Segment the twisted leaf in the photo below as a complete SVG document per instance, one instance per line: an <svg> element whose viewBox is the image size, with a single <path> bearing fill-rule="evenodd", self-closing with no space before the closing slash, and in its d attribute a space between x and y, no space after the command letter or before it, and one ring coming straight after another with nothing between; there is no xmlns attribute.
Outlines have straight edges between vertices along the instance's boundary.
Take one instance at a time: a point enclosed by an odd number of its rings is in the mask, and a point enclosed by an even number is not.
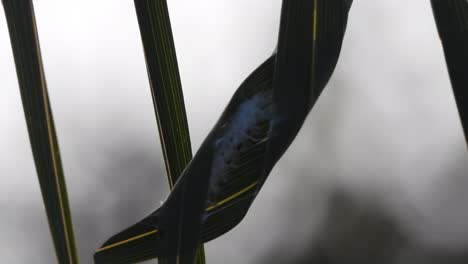
<svg viewBox="0 0 468 264"><path fill-rule="evenodd" d="M213 239L229 231L241 221L273 167L295 137L305 118L329 79L338 59L351 1L343 0L288 0L283 3L278 51L278 55L274 55L258 68L237 90L220 119L203 143L192 160L187 166L164 205L146 218L109 239L98 252L98 258L104 259L118 253L120 258L128 260L137 257L135 252L123 251L118 248L131 248L137 250L142 254L174 257L182 263L189 263L191 251L198 243Z"/></svg>

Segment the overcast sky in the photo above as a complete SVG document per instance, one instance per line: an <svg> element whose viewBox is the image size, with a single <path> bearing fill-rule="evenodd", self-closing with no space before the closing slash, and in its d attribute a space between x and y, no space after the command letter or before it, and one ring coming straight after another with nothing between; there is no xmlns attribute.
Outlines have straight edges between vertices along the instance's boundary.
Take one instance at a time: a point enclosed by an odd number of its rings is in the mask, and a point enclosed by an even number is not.
<svg viewBox="0 0 468 264"><path fill-rule="evenodd" d="M350 199L375 203L405 228L404 232L421 246L465 252L468 241L468 178L468 155L442 52L428 0L394 0L390 1L356 0L351 10L348 28L337 69L296 140L275 168L244 221L231 232L207 245L208 263L256 263L279 247L292 256L301 254L304 243L320 235L334 193L338 190L348 194ZM160 205L168 191L133 0L35 0L35 7L46 76L62 154L82 263L91 263L92 252L109 236L139 219ZM219 116L236 88L275 49L281 0L168 0L170 9L193 146L196 150ZM54 256L29 144L5 18L0 11L0 176L4 182L0 186L0 255L4 263L52 263Z"/></svg>

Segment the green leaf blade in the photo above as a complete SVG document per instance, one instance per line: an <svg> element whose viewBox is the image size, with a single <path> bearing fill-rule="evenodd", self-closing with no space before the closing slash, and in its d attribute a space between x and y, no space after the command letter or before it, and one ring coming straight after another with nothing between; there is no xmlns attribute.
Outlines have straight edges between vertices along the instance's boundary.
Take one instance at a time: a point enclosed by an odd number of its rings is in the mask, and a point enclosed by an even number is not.
<svg viewBox="0 0 468 264"><path fill-rule="evenodd" d="M166 1L142 0L135 0L135 5L145 53L147 69L149 78L155 111L158 120L158 124L163 151L166 164L167 175L171 188L187 164L192 158L192 153L190 139L183 95L175 49L169 17L168 9Z"/></svg>
<svg viewBox="0 0 468 264"><path fill-rule="evenodd" d="M31 0L3 0L4 7L11 40L22 101L32 150L51 233L59 263L78 263L78 259L65 181L55 129L45 80L33 7Z"/></svg>
<svg viewBox="0 0 468 264"><path fill-rule="evenodd" d="M208 135L192 163L193 167L188 167L187 173L195 173L195 175L185 175L177 185L180 196L170 196L172 204L165 203L163 209L166 209L165 223L173 222L174 230L169 236L170 227L165 229L161 224L162 218L157 217L156 212L115 236L129 240L136 230L151 223L163 230L167 238L174 238L179 226L190 226L187 222L181 224L181 204L191 208L198 207L197 193L204 193L199 190L206 187L204 182L211 170L212 152L210 147L215 139L218 131L228 124L242 102L259 91L266 90L273 91L275 75L281 75L283 81L276 84L279 89L276 95L279 99L286 99L284 106L290 108L289 104L295 107L296 101L290 94L308 100L299 106L307 112L309 107L312 107L329 78L336 64L341 46L350 5L349 0L294 0L295 9L283 8L286 17L293 20L296 14L301 15L301 21L305 21L283 34L280 40L290 40L290 36L295 37L295 41L302 52L296 50L293 43L284 46L280 43L282 58L274 55L252 73L238 89L212 132ZM263 158L261 153L270 153L260 144L249 152L244 152L241 160L236 169L222 175L233 181L226 181L224 192L212 200L215 203L203 209L208 213L200 229L200 238L203 243L213 239L229 231L241 221L272 166L262 167L254 163ZM148 66L148 70L152 84L152 89L156 90L155 83L162 83L160 78L151 79L153 74L162 74L157 64L152 68L150 62L158 61L158 58L151 60L149 54L155 54L158 47L155 43L154 35L145 42L145 22L151 26L139 13L139 19ZM159 234L154 235L154 245L147 244L145 249L142 243L140 250L150 250L153 246L153 255L156 248L156 241L160 241L158 246L175 245L174 239L168 239L166 244ZM105 251L97 255L99 259L106 254L110 261L112 254L123 254L124 248L128 249L139 242L133 240L125 245L119 245L123 251L115 249L115 253ZM188 221L198 213L186 208L182 220ZM191 186L192 196L184 199L184 186ZM272 156L272 161L260 162L260 164L275 164L279 156ZM111 238L103 247L115 245L119 242ZM162 251L172 254L174 246L166 247ZM178 260L164 258L164 263L173 263ZM288 24L288 19L282 19L282 29ZM291 137L287 137L282 143L289 145ZM313 92L303 97L304 92L309 92L312 85ZM295 79L298 70L302 81ZM137 259L135 251L127 253ZM310 56L304 56L303 50L308 50ZM153 100L165 100L155 95ZM281 71L276 68L277 64L282 64ZM301 4L307 4L306 8L299 8ZM290 82L301 84L296 86L290 85ZM158 114L158 102L154 102ZM184 249L191 249L190 244ZM292 1L284 1L286 5ZM154 95L159 91L153 91Z"/></svg>
<svg viewBox="0 0 468 264"><path fill-rule="evenodd" d="M169 185L172 189L178 178L192 158L192 152L184 101L175 48L173 39L168 7L166 0L134 0L145 56L147 69L163 154L165 161ZM156 244L159 240L157 232L138 239L139 232L137 224L136 230L131 227L123 232L122 240L123 244L113 243L117 247L106 250L98 249L95 255L95 263L132 263L157 257ZM206 263L203 246L196 252L195 263L200 264ZM159 263L171 263L172 260L159 258ZM128 234L134 236L129 239Z"/></svg>
<svg viewBox="0 0 468 264"><path fill-rule="evenodd" d="M183 94L175 47L172 32L168 7L166 0L135 0L135 5L144 48L148 74L150 81L154 105L166 167L169 184L172 189L178 178L186 166L192 158L192 151ZM201 264L205 263L205 258L203 246L200 247L196 254L196 264ZM160 262L166 262L161 259Z"/></svg>

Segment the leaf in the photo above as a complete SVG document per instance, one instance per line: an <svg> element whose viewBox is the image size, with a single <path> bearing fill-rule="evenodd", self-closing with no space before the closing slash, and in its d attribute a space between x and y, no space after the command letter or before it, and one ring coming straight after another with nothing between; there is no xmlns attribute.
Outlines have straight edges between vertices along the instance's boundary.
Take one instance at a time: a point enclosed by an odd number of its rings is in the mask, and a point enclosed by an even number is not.
<svg viewBox="0 0 468 264"><path fill-rule="evenodd" d="M165 160L168 179L171 190L186 166L192 158L192 154L190 138L182 89L175 48L168 9L166 0L135 0L135 6L144 48L148 73L150 80L152 94L155 111L158 122L160 137ZM196 264L201 264L205 263L204 249L201 245L196 255Z"/></svg>
<svg viewBox="0 0 468 264"><path fill-rule="evenodd" d="M153 100L166 167L169 184L172 189L179 176L192 158L192 152L183 95L175 49L167 4L166 0L135 0L135 6L146 59L147 68ZM122 255L133 255L127 260L132 262L144 260L156 257L155 253L151 254L142 253L138 256L138 249L130 249L135 252L124 253L127 245L133 245L128 243L124 246L120 246L118 250L106 250L98 249L95 258L96 263L129 263L123 260ZM148 236L140 237L141 233L136 231L127 234L135 235L133 242L142 244L141 248L155 243L154 238L156 234L153 229L145 232L150 232ZM205 264L205 258L203 246L200 247L196 254L196 264ZM160 259L160 262L168 262ZM126 240L130 239L125 235Z"/></svg>
<svg viewBox="0 0 468 264"><path fill-rule="evenodd" d="M465 0L431 0L436 23L444 51L452 86L454 93L466 139L468 145L468 55L468 2Z"/></svg>
<svg viewBox="0 0 468 264"><path fill-rule="evenodd" d="M285 138L279 136L283 148L272 153L266 149L272 145L269 136L277 137L269 133L270 120L255 119L248 127L253 130L239 131L238 125L244 122L251 107L245 107L247 101L259 108L270 118L269 103L263 108L262 103L252 102L253 98L264 98L263 102L271 102L274 86L273 80L279 76L281 81L289 80L298 87L286 82L276 84L276 100L284 102L284 107L294 107L294 96L306 94L306 100L299 100L300 108L308 112L327 82L335 66L340 50L346 24L350 2L345 0L296 0L283 2L279 51L281 59L274 55L267 60L248 77L236 92L219 120L191 161L184 170L180 179L162 207L136 224L109 239L98 252L95 257L103 263L112 263L112 259L120 263L126 263L140 254L146 256L164 254L171 256L176 252L191 248L190 242L184 243L177 242L177 234L190 237L190 233L200 233L201 241L206 242L228 232L242 220L273 166L293 139L297 131L288 132ZM194 219L204 219L199 231L192 227ZM301 119L293 119L300 126L306 116ZM177 246L176 250L172 249L168 244ZM299 77L302 82L296 82L295 77ZM281 71L274 66L281 64ZM214 191L212 184L217 186ZM312 89L313 94L307 94Z"/></svg>
<svg viewBox="0 0 468 264"><path fill-rule="evenodd" d="M236 92L216 127L219 131L211 133L220 134L224 126L228 127L233 122L241 102L251 101L253 97L273 93L273 109L272 120L267 121L256 117L256 123L251 125L247 131L248 138L247 142L233 139L238 153L234 157L224 158L229 168L215 177L220 178L218 197L208 197L214 200L213 204L205 209L206 213L202 231L202 241L214 239L227 232L241 221L275 164L293 140L307 115L331 76L338 59L345 31L348 13L351 2L340 0L290 0L283 2L277 52L253 73ZM229 145L232 137L223 137L216 143ZM226 147L221 147L221 151L226 152L224 156L228 156ZM265 105L261 107L265 110L269 107ZM281 127L275 126L281 122Z"/></svg>
<svg viewBox="0 0 468 264"><path fill-rule="evenodd" d="M147 69L149 78L155 111L158 122L159 131L165 160L168 179L171 189L187 164L192 158L192 152L183 95L175 49L168 10L166 0L135 0L135 6L145 53Z"/></svg>
<svg viewBox="0 0 468 264"><path fill-rule="evenodd" d="M278 44L274 82L274 100L278 102L279 106L290 111L297 111L300 115L307 114L313 106L327 83L336 65L340 53L347 22L348 14L352 1L348 0L293 0L289 1L283 1L282 14Z"/></svg>
<svg viewBox="0 0 468 264"><path fill-rule="evenodd" d="M159 215L160 211L156 211L141 221L109 239L97 252L95 256L96 263L107 263L117 264L134 262L153 258L159 255L160 251ZM201 228L201 238L204 243L226 232L228 228L234 226L241 220L244 215L243 210L245 205L250 205L250 203L241 203L242 207L232 206L227 210L218 210L228 203L236 203L241 200L254 191L254 188L249 188L239 192L235 193L221 199L218 204L205 208L205 210L211 212L207 222ZM231 102L221 118L220 122L226 121L233 113L235 106L239 104L244 96L249 96L255 91L262 89L271 89L271 82L273 77L274 55L264 63L247 78L237 91ZM244 180L250 176L257 177L261 174L253 175L250 172L242 174Z"/></svg>
<svg viewBox="0 0 468 264"><path fill-rule="evenodd" d="M31 0L2 0L7 20L16 67L22 101L33 154L49 225L59 263L79 263L76 249L68 198L57 139L45 80L33 7Z"/></svg>
<svg viewBox="0 0 468 264"><path fill-rule="evenodd" d="M302 82L298 82L299 88L286 83L277 90L281 93L285 90L284 99L291 99L286 90L297 94L313 87L314 94L303 101L301 107L308 111L319 95L329 78L338 58L345 29L350 2L342 0L295 0L285 2L282 11L280 42L288 40L288 45L282 44L278 50L282 55L295 54L289 59L279 59L274 55L253 72L237 90L221 117L183 173L169 197L162 207L136 224L116 235L105 243L96 256L104 263L111 263L112 259L126 260L118 263L123 263L137 256L136 250L143 255L173 254L167 246L168 242L177 245L179 249L184 247L173 240L174 234L190 233L196 229L186 228L195 219L204 219L199 232L203 243L216 238L230 230L241 221L273 166L287 147L283 145L283 149L277 151L271 160L264 159L272 153L266 150L266 145L272 145L269 138L268 124L257 118L251 125L252 131L239 131L237 127L245 118L241 112L252 108L243 106L255 97L265 96L266 101L270 101L273 88L274 72L283 78L295 82L294 77L299 76ZM295 50L296 46L309 51L309 57L299 56L305 52ZM280 140L289 144L295 136L284 138ZM316 57L312 56L312 51L319 48L321 52ZM312 65L318 65L315 69L316 79L312 78ZM283 63L281 72L274 68L279 63ZM207 187L213 184L218 187L216 192ZM204 204L201 218L197 208ZM297 67L292 71L286 66ZM286 106L293 102L284 101ZM301 126L303 119L296 122ZM277 94L278 100L282 100L281 96ZM208 201L198 199L207 197ZM295 6L288 8L292 2ZM301 41L309 41L303 45Z"/></svg>

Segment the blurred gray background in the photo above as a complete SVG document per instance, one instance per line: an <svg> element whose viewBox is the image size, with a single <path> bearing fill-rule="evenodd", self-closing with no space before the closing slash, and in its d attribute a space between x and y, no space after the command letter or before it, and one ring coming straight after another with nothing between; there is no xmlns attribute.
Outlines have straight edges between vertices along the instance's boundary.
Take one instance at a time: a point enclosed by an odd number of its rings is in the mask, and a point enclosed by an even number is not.
<svg viewBox="0 0 468 264"><path fill-rule="evenodd" d="M468 263L468 154L449 81L442 52L428 0L394 0L390 1L356 0L352 9L341 57L334 75L295 141L274 170L244 221L228 234L206 245L208 263L278 263L363 264ZM90 264L93 250L112 234L133 223L156 208L169 192L164 169L133 1L129 0L34 0L48 85L60 143L81 260ZM281 0L169 0L170 9L185 97L193 148L197 149L241 81L275 49ZM3 263L55 263L52 247L28 140L5 18L0 11L0 178L0 254Z"/></svg>

